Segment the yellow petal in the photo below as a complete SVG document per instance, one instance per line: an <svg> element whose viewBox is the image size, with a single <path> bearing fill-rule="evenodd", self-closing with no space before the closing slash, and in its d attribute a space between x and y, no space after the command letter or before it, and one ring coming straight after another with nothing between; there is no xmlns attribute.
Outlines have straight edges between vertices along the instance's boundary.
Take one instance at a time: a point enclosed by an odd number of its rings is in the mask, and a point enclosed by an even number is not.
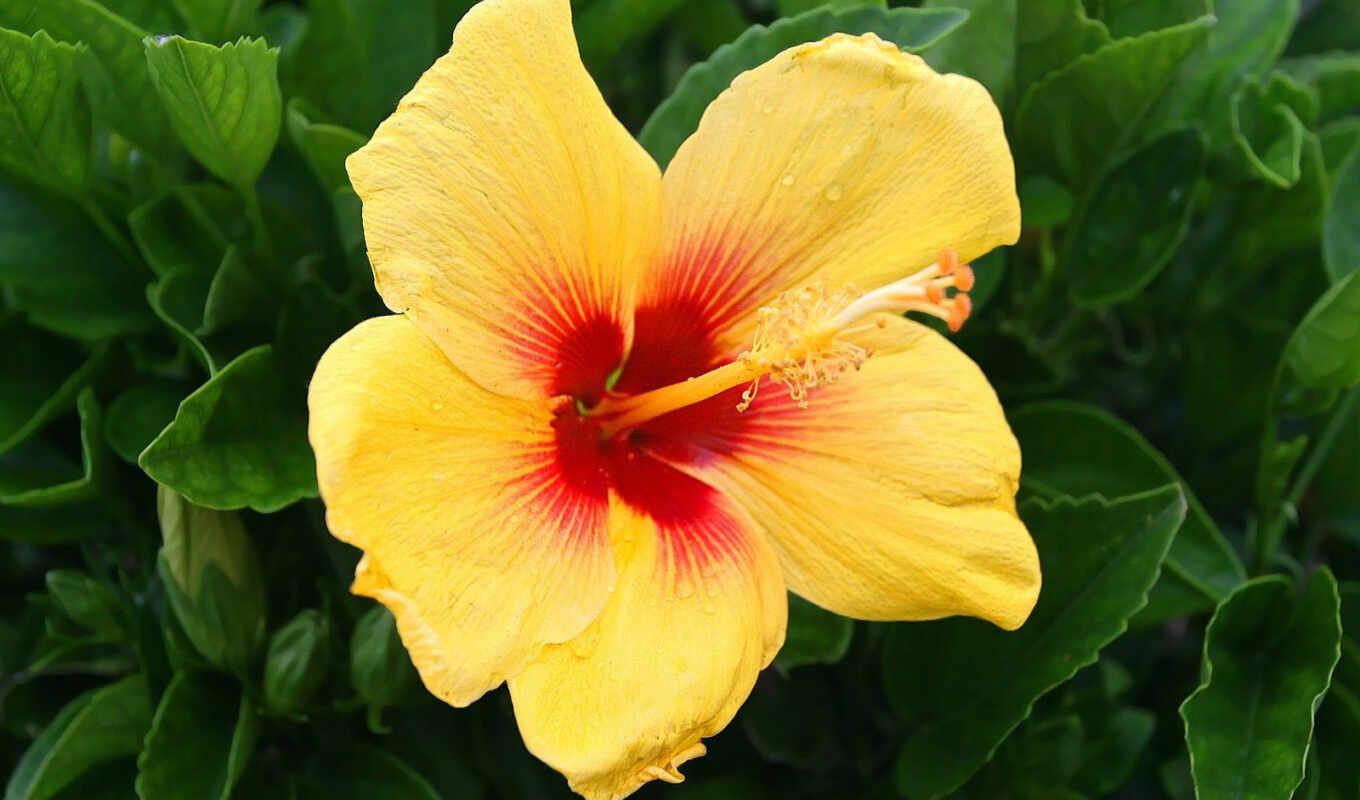
<svg viewBox="0 0 1360 800"><path fill-rule="evenodd" d="M451 50L431 67L367 144L347 160L348 172L363 203L364 230L379 292L391 310L407 313L461 370L490 390L525 397L598 391L617 364L631 330L632 295L638 268L653 256L659 234L660 180L656 165L613 117L580 61L571 25L569 0L486 0L469 11L455 31Z"/></svg>
<svg viewBox="0 0 1360 800"><path fill-rule="evenodd" d="M729 501L683 475L696 491L684 493L688 501L705 504L706 512L698 519L657 523L616 500L609 513L619 573L618 587L601 617L576 640L547 649L541 658L509 682L519 727L530 751L566 776L573 789L590 800L614 800L628 795L649 780L680 781L679 764L705 752L700 740L724 728L749 693L759 670L768 664L783 642L788 602L775 558L764 538Z"/></svg>
<svg viewBox="0 0 1360 800"><path fill-rule="evenodd" d="M546 644L568 640L587 626L604 608L615 576L606 527L607 490L601 481L560 468L547 401L526 401L490 393L464 375L406 317L393 316L365 321L333 344L322 358L309 388L310 434L331 533L366 552L352 590L378 599L394 612L401 635L428 689L449 704L466 705L532 661Z"/></svg>
<svg viewBox="0 0 1360 800"><path fill-rule="evenodd" d="M642 309L667 308L666 318L685 313L700 317L718 333L719 351L746 346L754 308L788 287L815 279L867 289L907 275L934 262L941 248L952 248L966 261L1017 239L1020 221L1013 165L1000 114L984 87L969 78L934 73L923 61L870 34L858 37L836 34L820 42L794 47L740 77L708 107L696 132L682 146L664 174L665 229L662 259L645 280L639 303Z"/></svg>
<svg viewBox="0 0 1360 800"><path fill-rule="evenodd" d="M709 443L716 456L692 468L743 506L769 531L791 590L836 613L871 620L924 620L959 614L981 617L1009 630L1020 626L1033 608L1040 586L1039 562L1033 542L1015 512L1014 500L1020 471L1020 453L995 394L976 365L941 335L896 316L864 343L875 351L859 371L809 393L809 408L800 408L776 385L764 385L750 409L726 426L726 440Z"/></svg>

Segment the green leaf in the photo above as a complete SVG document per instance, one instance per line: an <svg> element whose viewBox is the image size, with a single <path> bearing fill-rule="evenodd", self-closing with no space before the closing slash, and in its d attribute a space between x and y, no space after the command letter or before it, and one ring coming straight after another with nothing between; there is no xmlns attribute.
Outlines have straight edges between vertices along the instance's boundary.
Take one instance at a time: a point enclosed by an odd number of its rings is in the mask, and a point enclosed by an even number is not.
<svg viewBox="0 0 1360 800"><path fill-rule="evenodd" d="M1206 153L1202 135L1195 128L1183 128L1166 133L1112 167L1096 181L1065 240L1058 269L1068 282L1073 299L1084 308L1102 308L1132 298L1151 282L1172 259L1189 229L1196 185L1205 173Z"/></svg>
<svg viewBox="0 0 1360 800"><path fill-rule="evenodd" d="M278 303L277 293L259 273L258 268L240 248L231 245L226 252L210 284L204 302L201 325L195 332L202 335L210 335L231 325L241 323L272 326Z"/></svg>
<svg viewBox="0 0 1360 800"><path fill-rule="evenodd" d="M1171 542L1185 515L1186 501L1175 485L1109 502L1099 498L1024 503L1020 513L1036 542L1046 582L1030 619L1016 632L1004 632L980 620L962 619L895 626L884 653L886 687L896 709L915 726L897 761L896 784L900 793L913 798L938 798L956 789L995 753L997 746L1027 716L1036 700L1096 659L1100 649L1124 632L1129 618L1145 604Z"/></svg>
<svg viewBox="0 0 1360 800"><path fill-rule="evenodd" d="M611 61L624 46L651 33L683 4L683 0L597 0L583 6L574 16L573 24L580 47L582 59L588 69L596 74Z"/></svg>
<svg viewBox="0 0 1360 800"><path fill-rule="evenodd" d="M1088 4L1088 10L1105 24L1111 36L1116 39L1134 36L1184 23L1202 15L1210 10L1204 0L1102 0Z"/></svg>
<svg viewBox="0 0 1360 800"><path fill-rule="evenodd" d="M58 448L43 440L36 440L0 456L0 539L30 542L62 542L98 535L108 529L108 513L98 500L99 487L104 479L105 459L102 444L102 419L92 391L88 388L76 399L80 418L83 465L74 463Z"/></svg>
<svg viewBox="0 0 1360 800"><path fill-rule="evenodd" d="M64 614L82 627L99 635L106 641L121 641L124 637L124 626L121 602L115 589L78 570L50 570L45 576L45 585L59 608Z"/></svg>
<svg viewBox="0 0 1360 800"><path fill-rule="evenodd" d="M211 273L218 268L229 240L243 240L249 235L237 196L219 184L180 185L175 191L143 204L129 214L129 225L141 253L156 274L163 278L179 271L192 271Z"/></svg>
<svg viewBox="0 0 1360 800"><path fill-rule="evenodd" d="M1299 0L1214 0L1213 11L1219 21L1205 47L1185 60L1166 96L1146 124L1153 128L1184 121L1202 121L1210 135L1211 149L1222 144L1228 136L1231 99L1240 81L1249 76L1263 74L1282 53L1299 11Z"/></svg>
<svg viewBox="0 0 1360 800"><path fill-rule="evenodd" d="M190 32L194 38L211 42L223 42L244 34L257 32L256 16L263 0L173 0L174 6L188 23Z"/></svg>
<svg viewBox="0 0 1360 800"><path fill-rule="evenodd" d="M79 83L77 48L54 40L42 30L30 37L15 31L0 29L0 168L54 191L78 199L86 194L90 171L91 151L89 111Z"/></svg>
<svg viewBox="0 0 1360 800"><path fill-rule="evenodd" d="M1081 56L1097 50L1111 42L1109 32L1103 24L1088 18L1082 0L1030 0L1024 4L1024 13L1018 16L1015 32L1016 45L1015 78L1017 88L1022 92L1035 81Z"/></svg>
<svg viewBox="0 0 1360 800"><path fill-rule="evenodd" d="M292 58L284 66L290 82L298 88L293 94L307 98L344 125L366 134L394 110L399 99L412 88L419 76L450 43L450 30L437 31L434 0L406 0L398 5L381 0L308 0L309 22Z"/></svg>
<svg viewBox="0 0 1360 800"><path fill-rule="evenodd" d="M1316 709L1328 687L1338 657L1341 632L1337 584L1325 566L1318 570L1298 597L1290 582L1278 576L1262 576L1243 585L1220 606L1206 629L1202 684L1181 706L1198 800L1287 800L1302 781Z"/></svg>
<svg viewBox="0 0 1360 800"><path fill-rule="evenodd" d="M1232 97L1230 121L1232 137L1238 153L1243 159L1252 174L1280 188L1290 188L1301 178L1301 160L1306 131L1303 123L1289 106L1268 96L1260 83L1253 80L1245 82Z"/></svg>
<svg viewBox="0 0 1360 800"><path fill-rule="evenodd" d="M1259 181L1246 186L1239 217L1242 221L1233 243L1232 259L1236 270L1248 269L1255 264L1266 264L1282 255L1304 248L1313 249L1322 227L1329 190L1329 181L1318 136L1307 134L1304 138L1301 159L1301 177L1294 186L1286 191Z"/></svg>
<svg viewBox="0 0 1360 800"><path fill-rule="evenodd" d="M249 507L268 514L300 499L317 496L314 459L306 436L306 417L303 393L286 382L271 346L260 346L241 355L183 401L173 422L143 452L138 463L153 479L180 492L196 504L221 509Z"/></svg>
<svg viewBox="0 0 1360 800"><path fill-rule="evenodd" d="M1080 787L1089 791L1092 796L1104 796L1114 793L1125 783L1151 739L1156 725L1156 714L1140 708L1123 707L1102 719L1104 729L1088 751L1076 781Z"/></svg>
<svg viewBox="0 0 1360 800"><path fill-rule="evenodd" d="M141 452L173 419L180 402L188 392L180 384L158 381L136 385L114 398L106 412L107 423L105 433L106 439L112 450L128 463L135 464Z"/></svg>
<svg viewBox="0 0 1360 800"><path fill-rule="evenodd" d="M1111 157L1138 144L1137 138L1146 132L1139 122L1162 95L1191 53L1201 46L1214 22L1214 17L1202 17L1192 22L1118 41L1079 58L1032 85L1022 99L1015 117L1013 145L1026 172L1044 173L1064 179L1068 186L1081 191L1096 177Z"/></svg>
<svg viewBox="0 0 1360 800"><path fill-rule="evenodd" d="M282 102L278 79L278 50L269 48L263 39L244 39L218 47L173 36L145 41L146 58L153 82L175 130L187 150L216 176L242 190L253 187L275 147L281 122Z"/></svg>
<svg viewBox="0 0 1360 800"><path fill-rule="evenodd" d="M1360 54L1350 53L1330 53L1326 54L1282 60L1278 65L1281 70L1316 90L1319 100L1317 122L1326 123L1351 115L1360 105Z"/></svg>
<svg viewBox="0 0 1360 800"><path fill-rule="evenodd" d="M211 277L191 270L182 270L166 276L146 289L147 302L161 320L181 339L194 357L211 376L217 374L220 367L214 355L196 333L202 324L204 303L211 284Z"/></svg>
<svg viewBox="0 0 1360 800"><path fill-rule="evenodd" d="M761 679L741 709L741 723L749 739L762 756L771 761L791 765L812 764L827 767L835 763L842 753L834 721L837 700L825 675L817 671L802 671L786 677ZM824 724L806 725L808 719L824 720Z"/></svg>
<svg viewBox="0 0 1360 800"><path fill-rule="evenodd" d="M85 388L77 398L77 408L80 416L83 472L63 482L51 483L47 481L53 473L43 468L34 468L31 462L26 463L27 447L16 450L0 459L0 471L9 472L6 468L13 464L17 467L17 476L0 477L0 505L24 508L38 508L93 499L97 496L107 460L103 449L102 416L92 388Z"/></svg>
<svg viewBox="0 0 1360 800"><path fill-rule="evenodd" d="M370 707L380 710L397 702L417 684L417 677L414 667L399 637L393 615L382 605L374 605L357 622L351 640L350 663L350 680L359 695Z"/></svg>
<svg viewBox="0 0 1360 800"><path fill-rule="evenodd" d="M171 681L162 698L138 762L136 788L139 800L227 800L254 747L258 724L256 713L248 698L242 695L234 682L202 673L179 673Z"/></svg>
<svg viewBox="0 0 1360 800"><path fill-rule="evenodd" d="M956 9L888 9L867 6L853 9L819 8L794 18L778 20L769 27L754 25L733 42L717 49L709 59L690 68L670 96L657 107L640 132L638 140L664 170L681 144L697 127L704 110L740 73L756 67L791 46L821 39L835 32L858 33L872 32L910 52L918 52L928 47L962 22L966 15Z"/></svg>
<svg viewBox="0 0 1360 800"><path fill-rule="evenodd" d="M71 43L85 43L90 57L81 58L84 84L96 117L108 121L118 130L156 157L176 154L173 135L155 92L143 53L142 41L147 33L93 0L7 0L0 4L0 25L30 33L42 29L56 39Z"/></svg>
<svg viewBox="0 0 1360 800"><path fill-rule="evenodd" d="M1321 126L1316 133L1320 144L1327 173L1336 179L1350 157L1360 146L1360 116L1340 120Z"/></svg>
<svg viewBox="0 0 1360 800"><path fill-rule="evenodd" d="M1295 329L1286 346L1284 360L1293 378L1304 387L1317 390L1342 390L1360 382L1360 280L1356 280L1360 272L1351 272L1342 278L1319 298Z"/></svg>
<svg viewBox="0 0 1360 800"><path fill-rule="evenodd" d="M1187 516L1168 553L1159 582L1150 593L1147 606L1134 618L1134 624L1151 624L1210 608L1247 579L1244 567L1198 499L1167 459L1134 429L1098 407L1064 401L1044 401L1026 405L1008 417L1024 453L1022 488L1045 498L1097 494L1114 498L1174 482L1182 485L1187 503Z"/></svg>
<svg viewBox="0 0 1360 800"><path fill-rule="evenodd" d="M966 12L968 16L951 32L942 36L923 53L923 57L936 72L962 74L977 80L986 87L999 107L1008 108L1013 95L1016 52L1015 32L1018 24L1017 0L927 0L923 4L924 9L941 10L955 8ZM986 42L986 46L978 47L977 42Z"/></svg>
<svg viewBox="0 0 1360 800"><path fill-rule="evenodd" d="M1017 188L1022 208L1022 227L1027 230L1035 228L1052 228L1066 224L1071 216L1073 208L1073 198L1070 192L1062 185L1047 175L1033 175L1024 179Z"/></svg>
<svg viewBox="0 0 1360 800"><path fill-rule="evenodd" d="M324 754L311 761L305 771L301 784L304 788L299 796L325 798L332 800L441 800L439 795L425 778L400 759L385 751L370 747L355 747L338 752Z"/></svg>
<svg viewBox="0 0 1360 800"><path fill-rule="evenodd" d="M5 793L5 800L49 800L91 768L138 752L151 721L150 697L145 677L138 674L85 694L68 704L26 753L11 777Z"/></svg>
<svg viewBox="0 0 1360 800"><path fill-rule="evenodd" d="M0 321L0 340L7 344L0 352L0 430L0 454L10 451L43 429L47 423L72 409L77 395L92 379L105 359L108 349L100 347L90 354L67 340L30 328L17 318Z"/></svg>
<svg viewBox="0 0 1360 800"><path fill-rule="evenodd" d="M351 187L345 167L345 158L368 141L364 136L345 127L313 121L313 115L300 98L295 98L288 103L287 114L288 130L294 144L302 154L324 188L329 192Z"/></svg>
<svg viewBox="0 0 1360 800"><path fill-rule="evenodd" d="M807 664L832 664L840 661L848 649L853 635L854 621L821 608L791 592L788 596L789 603L787 631L784 644L776 658L776 666L784 670Z"/></svg>
<svg viewBox="0 0 1360 800"><path fill-rule="evenodd" d="M1323 239L1324 261L1329 275L1334 283L1349 275L1360 267L1360 157L1354 149L1336 175L1331 193L1327 201L1322 233Z"/></svg>
<svg viewBox="0 0 1360 800"><path fill-rule="evenodd" d="M32 325L75 338L96 339L147 330L154 326L154 318L143 297L143 287L149 273L123 256L81 213L62 202L44 200L0 182L0 282L9 288L19 309L26 312Z"/></svg>

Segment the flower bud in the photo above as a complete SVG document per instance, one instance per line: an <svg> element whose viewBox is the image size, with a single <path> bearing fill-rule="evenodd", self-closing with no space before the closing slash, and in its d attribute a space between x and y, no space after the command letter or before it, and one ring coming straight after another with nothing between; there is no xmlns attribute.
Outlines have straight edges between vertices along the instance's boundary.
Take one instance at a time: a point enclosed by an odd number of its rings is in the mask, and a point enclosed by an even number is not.
<svg viewBox="0 0 1360 800"><path fill-rule="evenodd" d="M194 505L174 491L163 486L159 488L158 507L163 538L159 565L171 605L187 637L206 660L217 666L245 675L266 635L266 599L256 552L241 520L235 512L218 511Z"/></svg>
<svg viewBox="0 0 1360 800"><path fill-rule="evenodd" d="M329 656L329 627L324 616L316 610L308 609L303 611L275 632L270 640L265 663L264 684L265 708L272 714L282 716L296 714L305 709L326 678Z"/></svg>
<svg viewBox="0 0 1360 800"><path fill-rule="evenodd" d="M416 683L417 675L398 634L394 617L384 606L376 605L359 619L352 638L350 671L352 683L359 695L369 706L370 727L379 728L378 719L382 709L397 703Z"/></svg>

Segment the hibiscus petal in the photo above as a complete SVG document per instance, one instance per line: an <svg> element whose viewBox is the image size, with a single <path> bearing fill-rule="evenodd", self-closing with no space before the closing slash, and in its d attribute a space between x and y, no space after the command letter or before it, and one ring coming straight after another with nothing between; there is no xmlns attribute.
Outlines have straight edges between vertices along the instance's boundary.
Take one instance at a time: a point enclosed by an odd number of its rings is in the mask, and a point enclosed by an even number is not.
<svg viewBox="0 0 1360 800"><path fill-rule="evenodd" d="M572 788L590 800L612 800L626 796L651 779L679 782L678 765L705 752L700 740L723 729L749 694L759 670L769 664L783 641L788 603L777 563L765 539L742 513L709 487L678 473L656 477L641 464L635 478L670 486L684 502L676 507L679 517L655 519L616 500L610 510L611 535L615 543L619 577L615 592L602 616L576 640L547 649L539 660L509 682L520 730L530 751L566 776Z"/></svg>
<svg viewBox="0 0 1360 800"><path fill-rule="evenodd" d="M727 493L758 520L771 537L791 591L842 615L871 620L924 620L959 614L981 617L1009 630L1020 626L1033 608L1040 586L1039 562L1034 545L1013 506L1020 470L1020 453L995 394L976 365L942 336L921 325L894 316L861 343L875 350L859 371L809 393L809 408L799 408L778 385L765 385L745 415L734 411L735 395L710 408L712 422L701 455L665 441L667 435L684 436L683 426L660 419L649 430L657 440L652 446Z"/></svg>
<svg viewBox="0 0 1360 800"><path fill-rule="evenodd" d="M607 603L615 575L606 526L607 490L599 476L574 474L560 462L548 401L526 401L491 393L464 376L416 326L400 315L365 321L333 344L320 361L309 390L310 434L330 530L337 537L366 551L352 590L378 599L394 612L403 639L428 688L447 703L464 706L518 672L548 644L569 640L586 627Z"/></svg>
<svg viewBox="0 0 1360 800"><path fill-rule="evenodd" d="M407 314L462 371L492 391L524 397L598 392L618 362L631 330L633 289L639 266L653 257L659 236L660 180L656 165L613 117L579 59L567 0L488 0L474 7L457 27L450 52L431 67L366 145L350 157L346 167L362 200L366 239L378 289L389 308Z"/></svg>
<svg viewBox="0 0 1360 800"><path fill-rule="evenodd" d="M1013 166L1000 115L985 88L962 75L938 75L921 60L870 34L857 37L839 34L819 42L793 47L739 78L708 107L696 132L684 143L664 174L665 229L661 258L644 280L639 302L638 340L649 341L648 318L663 324L679 316L699 317L710 334L715 352L728 353L746 348L755 308L786 288L816 279L868 289L909 274L934 262L941 248L953 248L964 261L1017 239L1020 221Z"/></svg>

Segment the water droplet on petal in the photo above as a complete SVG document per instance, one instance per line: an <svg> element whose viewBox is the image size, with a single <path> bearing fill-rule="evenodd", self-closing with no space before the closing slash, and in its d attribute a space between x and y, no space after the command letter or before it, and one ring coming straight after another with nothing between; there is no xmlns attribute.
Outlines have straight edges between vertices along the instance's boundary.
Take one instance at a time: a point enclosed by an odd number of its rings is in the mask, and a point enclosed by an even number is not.
<svg viewBox="0 0 1360 800"><path fill-rule="evenodd" d="M839 200L843 195L843 189L837 184L831 184L825 191L825 196L827 200L833 202Z"/></svg>
<svg viewBox="0 0 1360 800"><path fill-rule="evenodd" d="M775 105L772 100L767 99L762 106L762 112L766 114L772 114L775 108Z"/></svg>
<svg viewBox="0 0 1360 800"><path fill-rule="evenodd" d="M675 594L678 598L683 599L690 597L694 594L694 588L693 584L687 581L680 581L675 588Z"/></svg>
<svg viewBox="0 0 1360 800"><path fill-rule="evenodd" d="M709 615L713 615L717 613L717 608L715 604L711 602L704 604L704 612Z"/></svg>
<svg viewBox="0 0 1360 800"><path fill-rule="evenodd" d="M434 411L440 411L444 407L442 402L436 401L431 403L431 409Z"/></svg>
<svg viewBox="0 0 1360 800"><path fill-rule="evenodd" d="M781 183L785 186L789 186L793 185L794 181L794 177L791 173L787 173L782 177Z"/></svg>

